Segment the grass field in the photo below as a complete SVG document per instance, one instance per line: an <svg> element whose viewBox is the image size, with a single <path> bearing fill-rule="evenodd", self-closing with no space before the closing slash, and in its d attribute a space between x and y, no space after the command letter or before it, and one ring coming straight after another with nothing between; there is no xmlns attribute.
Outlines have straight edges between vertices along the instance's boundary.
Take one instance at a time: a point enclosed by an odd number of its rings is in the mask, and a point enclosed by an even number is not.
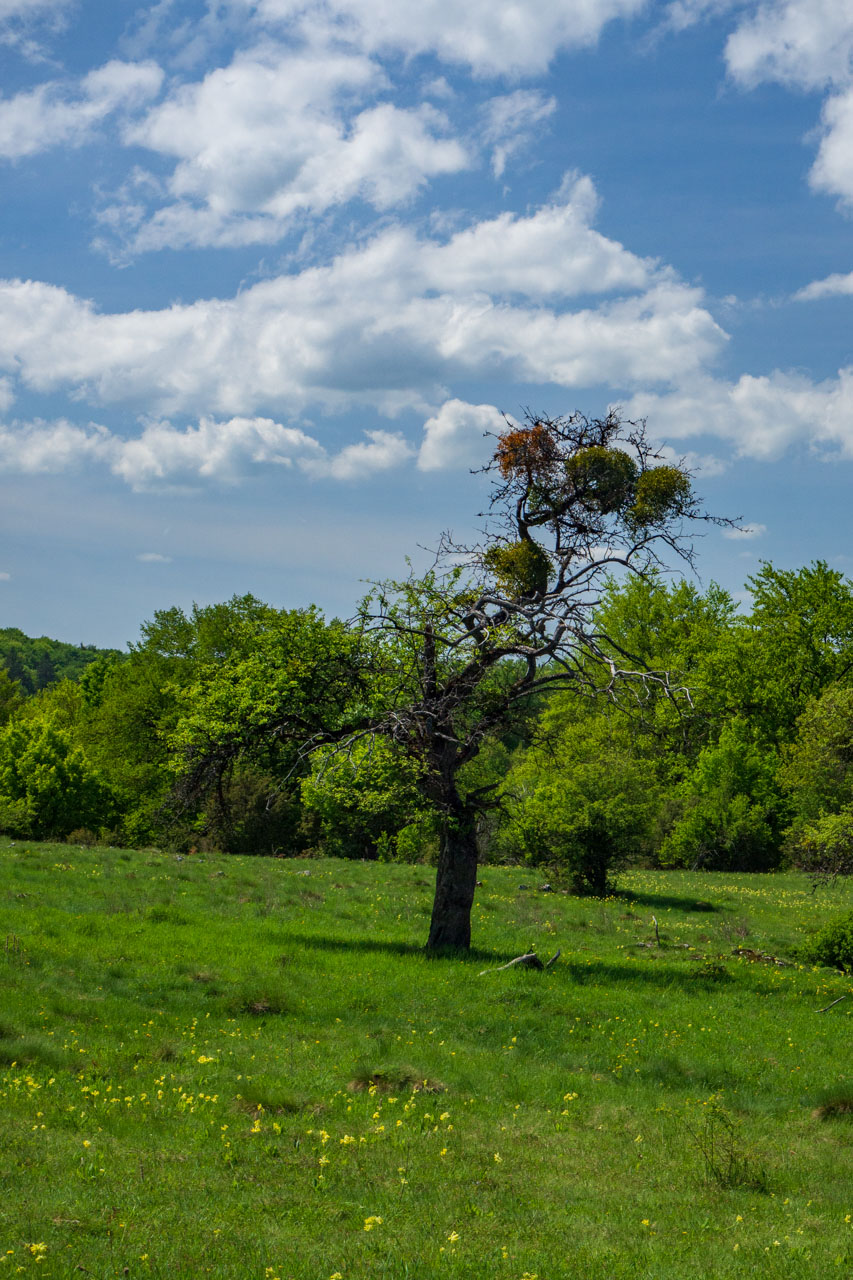
<svg viewBox="0 0 853 1280"><path fill-rule="evenodd" d="M737 950L790 959L807 931L853 905L851 886L813 891L802 877L626 873L616 897L596 902L540 891L541 877L521 869L484 868L474 915L477 952L462 961L424 957L433 873L421 867L193 856L0 842L2 1005L0 1009L0 1273L62 1277L252 1277L258 1280L366 1280L378 1277L617 1280L853 1276L853 998L817 1013L853 988L844 974L733 954ZM532 945L546 958L560 946L562 958L546 973L515 969L479 976Z"/></svg>

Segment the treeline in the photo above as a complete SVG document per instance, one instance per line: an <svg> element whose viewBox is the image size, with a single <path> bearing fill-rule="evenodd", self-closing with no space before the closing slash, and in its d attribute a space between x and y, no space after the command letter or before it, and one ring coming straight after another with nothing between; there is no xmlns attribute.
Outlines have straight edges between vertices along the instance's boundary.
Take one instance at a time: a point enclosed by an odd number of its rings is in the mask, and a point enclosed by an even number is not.
<svg viewBox="0 0 853 1280"><path fill-rule="evenodd" d="M88 665L104 654L118 654L112 650L101 650L93 646L82 644L76 646L44 637L30 638L17 628L0 628L0 666L26 696L61 680L78 680Z"/></svg>
<svg viewBox="0 0 853 1280"><path fill-rule="evenodd" d="M853 864L853 589L841 574L819 561L796 572L765 565L748 583L749 601L740 608L725 590L655 577L607 585L595 622L600 650L645 678L623 682L617 697L542 694L506 732L489 736L463 778L464 787L495 798L478 834L482 858L566 867L578 888L598 892L619 863L739 870L768 870L785 863L844 870ZM290 856L310 851L345 857L416 860L435 852L438 824L418 782L415 763L385 738L349 736L345 752L331 744L310 751L312 734L357 719L358 707L381 695L363 635L310 609L279 611L247 595L210 607L157 612L128 654L90 651L0 631L0 831L19 838L58 838ZM55 678L39 681L36 655L50 655Z"/></svg>

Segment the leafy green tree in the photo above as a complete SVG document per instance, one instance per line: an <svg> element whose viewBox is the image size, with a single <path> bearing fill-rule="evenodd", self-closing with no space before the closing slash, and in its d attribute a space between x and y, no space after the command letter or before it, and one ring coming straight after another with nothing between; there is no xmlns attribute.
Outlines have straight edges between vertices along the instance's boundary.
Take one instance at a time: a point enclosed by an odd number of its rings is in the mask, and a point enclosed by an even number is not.
<svg viewBox="0 0 853 1280"><path fill-rule="evenodd" d="M67 730L57 727L51 720L30 718L13 721L0 732L0 827L15 834L37 838L62 838L75 828L96 828L115 819L116 804L107 787Z"/></svg>
<svg viewBox="0 0 853 1280"><path fill-rule="evenodd" d="M767 563L748 583L754 602L748 621L748 642L743 646L740 660L730 668L727 684L733 712L749 719L755 732L768 742L786 743L795 737L797 720L811 699L819 696L828 685L841 680L853 670L853 588L840 572L831 569L822 561L795 571L779 570Z"/></svg>
<svg viewBox="0 0 853 1280"><path fill-rule="evenodd" d="M811 700L799 719L797 736L790 748L780 774L783 783L789 792L796 817L808 820L833 812L853 803L853 684L835 683Z"/></svg>
<svg viewBox="0 0 853 1280"><path fill-rule="evenodd" d="M258 799L265 785L269 814L279 813L278 824L265 830L264 846L296 850L299 783L308 768L308 755L324 730L336 730L344 721L347 708L361 697L362 681L359 639L338 622L326 623L317 609L277 610L247 596L223 605L195 611L189 620L175 610L147 633L146 642L179 662L180 675L173 685L175 722L165 737L175 784L174 797L178 808L201 810L209 832L226 848L245 847L247 829L239 805L251 793L256 817Z"/></svg>
<svg viewBox="0 0 853 1280"><path fill-rule="evenodd" d="M154 651L135 649L126 660L107 656L89 666L80 684L81 711L75 731L85 750L119 800L122 813L121 835L128 843L136 845L169 838L163 812L173 780L166 737L175 724L175 696L172 686L176 664Z"/></svg>
<svg viewBox="0 0 853 1280"><path fill-rule="evenodd" d="M330 856L373 859L399 856L398 837L406 829L402 849L410 849L415 830L428 835L431 815L417 786L417 765L382 739L374 741L366 739L354 743L351 750L344 755L327 748L314 754L311 773L302 783L302 798L306 811L317 819L320 848Z"/></svg>
<svg viewBox="0 0 853 1280"><path fill-rule="evenodd" d="M793 862L817 876L853 873L853 684L837 683L826 688L820 696L812 699L799 719L797 736L780 771L781 782L787 788L794 818L787 833L787 845Z"/></svg>
<svg viewBox="0 0 853 1280"><path fill-rule="evenodd" d="M11 678L6 669L0 666L0 726L5 725L14 715L22 705L23 697L19 683Z"/></svg>
<svg viewBox="0 0 853 1280"><path fill-rule="evenodd" d="M633 860L650 857L659 797L653 769L638 753L632 737L630 721L619 711L578 716L574 700L564 696L556 699L543 716L539 741L518 760L507 776L502 792L509 817L499 830L497 846L508 857L562 869L569 875L575 892L605 896L614 871Z"/></svg>
<svg viewBox="0 0 853 1280"><path fill-rule="evenodd" d="M649 683L631 709L634 730L644 741L644 750L652 752L661 768L677 783L706 745L716 740L731 713L728 696L729 672L737 663L744 620L738 616L737 607L729 593L713 583L702 594L691 580L669 581L657 572L645 576L610 579L595 620L609 640L613 661L631 659L639 669L669 672L669 686ZM688 692L687 696L672 697L672 689L680 687Z"/></svg>
<svg viewBox="0 0 853 1280"><path fill-rule="evenodd" d="M664 865L698 868L750 871L766 870L779 862L782 829L786 819L786 807L776 779L776 756L765 744L755 743L750 726L739 718L724 726L718 741L704 748L676 794L681 814L661 846L659 858Z"/></svg>
<svg viewBox="0 0 853 1280"><path fill-rule="evenodd" d="M3 655L3 662L9 678L17 683L22 691L26 694L32 693L34 687L32 678L24 662L19 649L15 644L6 645Z"/></svg>
<svg viewBox="0 0 853 1280"><path fill-rule="evenodd" d="M50 653L43 649L38 656L35 668L34 679L35 688L39 690L43 689L54 683L57 678L57 672L56 665Z"/></svg>

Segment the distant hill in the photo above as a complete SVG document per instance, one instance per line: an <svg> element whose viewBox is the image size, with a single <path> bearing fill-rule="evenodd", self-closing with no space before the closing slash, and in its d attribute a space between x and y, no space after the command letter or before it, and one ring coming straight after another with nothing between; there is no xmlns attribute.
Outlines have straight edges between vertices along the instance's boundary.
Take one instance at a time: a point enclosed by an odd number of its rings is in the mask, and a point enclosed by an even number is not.
<svg viewBox="0 0 853 1280"><path fill-rule="evenodd" d="M81 644L75 645L51 639L47 637L30 638L17 628L0 628L0 661L12 679L18 680L25 693L30 694L62 679L78 680L88 665L100 657L107 655L120 655L120 651Z"/></svg>

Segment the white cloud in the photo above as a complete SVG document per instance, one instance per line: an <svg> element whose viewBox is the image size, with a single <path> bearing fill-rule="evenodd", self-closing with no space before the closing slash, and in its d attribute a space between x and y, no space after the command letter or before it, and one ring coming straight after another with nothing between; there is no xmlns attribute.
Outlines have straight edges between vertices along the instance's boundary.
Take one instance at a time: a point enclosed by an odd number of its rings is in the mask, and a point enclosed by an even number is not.
<svg viewBox="0 0 853 1280"><path fill-rule="evenodd" d="M15 159L40 152L60 144L80 146L90 138L95 127L115 111L135 108L158 93L164 73L153 63L130 63L111 61L74 84L52 81L0 102L0 158Z"/></svg>
<svg viewBox="0 0 853 1280"><path fill-rule="evenodd" d="M676 31L681 31L697 22L725 13L739 4L739 0L672 0L666 11L665 25Z"/></svg>
<svg viewBox="0 0 853 1280"><path fill-rule="evenodd" d="M6 377L0 377L0 413L6 413L14 402L15 397L12 380Z"/></svg>
<svg viewBox="0 0 853 1280"><path fill-rule="evenodd" d="M726 47L727 65L732 76L742 84L751 86L771 80L808 90L846 82L853 71L853 11L848 0L768 0L758 6L754 14L746 18L729 37Z"/></svg>
<svg viewBox="0 0 853 1280"><path fill-rule="evenodd" d="M853 203L853 6L849 0L765 0L742 6L730 0L677 0L669 9L670 25L681 28L710 14L741 7L741 18L726 42L725 57L731 79L748 89L768 81L803 90L831 90L822 112L820 149L810 175L811 184L816 190L839 196L846 203Z"/></svg>
<svg viewBox="0 0 853 1280"><path fill-rule="evenodd" d="M393 226L362 245L349 248L329 263L259 283L228 300L206 299L157 311L105 314L61 288L38 282L0 281L0 370L15 371L22 385L41 391L66 389L93 402L125 402L147 411L243 417L282 403L292 416L311 404L331 409L369 405L390 416L406 408L431 411L459 376L575 387L605 382L615 388L683 381L717 353L726 338L703 305L702 292L599 234L589 224L595 202L592 184L582 179L567 201L518 218L508 214L473 226L442 242ZM607 290L616 296L570 310L570 299Z"/></svg>
<svg viewBox="0 0 853 1280"><path fill-rule="evenodd" d="M136 560L141 563L148 563L167 564L172 563L172 557L154 552L147 552L136 555Z"/></svg>
<svg viewBox="0 0 853 1280"><path fill-rule="evenodd" d="M512 93L493 98L484 106L483 113L484 119L483 140L492 146L491 165L494 176L500 179L506 168L507 162L529 142L536 126L553 114L556 109L556 100L534 90L518 90Z"/></svg>
<svg viewBox="0 0 853 1280"><path fill-rule="evenodd" d="M810 182L814 189L841 197L843 203L853 206L853 87L844 92L830 97L824 105L821 118L822 137L815 162L810 172Z"/></svg>
<svg viewBox="0 0 853 1280"><path fill-rule="evenodd" d="M61 419L52 423L38 420L26 424L9 426L0 424L0 471L35 474L64 472L87 461L109 460L113 447L112 437L106 429L93 424L82 427Z"/></svg>
<svg viewBox="0 0 853 1280"><path fill-rule="evenodd" d="M748 88L768 81L807 90L834 89L822 109L819 151L809 177L813 189L841 197L843 202L853 204L853 9L849 0L767 0L730 35L726 47L727 66L734 79Z"/></svg>
<svg viewBox="0 0 853 1280"><path fill-rule="evenodd" d="M12 19L23 18L31 19L49 14L59 14L69 7L70 0L0 0L0 22L8 21Z"/></svg>
<svg viewBox="0 0 853 1280"><path fill-rule="evenodd" d="M484 463L492 451L485 442L484 437L487 432L498 433L506 426L503 416L495 406L488 404L473 405L458 399L450 399L443 404L437 413L424 423L424 439L418 455L418 468L429 471L468 467L473 468Z"/></svg>
<svg viewBox="0 0 853 1280"><path fill-rule="evenodd" d="M273 30L298 31L310 39L326 38L330 30L365 51L398 51L408 55L432 51L447 62L470 66L477 75L543 72L560 49L593 45L608 21L641 12L646 0L540 0L534 5L515 0L468 0L464 5L455 0L328 0L323 6L312 0L228 0L229 5Z"/></svg>
<svg viewBox="0 0 853 1280"><path fill-rule="evenodd" d="M821 280L812 282L793 295L795 301L809 301L834 296L853 296L853 272L849 273L835 273Z"/></svg>
<svg viewBox="0 0 853 1280"><path fill-rule="evenodd" d="M723 537L734 540L751 540L759 537L766 533L767 529L766 525L759 523L752 523L741 526L723 530Z"/></svg>
<svg viewBox="0 0 853 1280"><path fill-rule="evenodd" d="M377 431L365 432L368 439L331 454L315 439L299 429L264 418L219 420L203 419L195 426L179 428L166 421L145 424L139 436L127 440L94 423L82 428L62 420L53 423L41 421L0 426L0 472L34 474L66 472L94 460L138 492L187 490L205 483L236 485L254 468L276 466L291 470L296 467L313 479L361 480L404 463L415 452L400 434ZM169 558L145 552L136 558L144 562L168 562Z"/></svg>
<svg viewBox="0 0 853 1280"><path fill-rule="evenodd" d="M397 467L410 458L414 452L412 448L400 433L390 433L379 430L365 431L368 440L344 447L338 454L321 458L307 458L300 461L300 465L307 474L317 478L329 477L339 480L358 480L365 479L374 474Z"/></svg>
<svg viewBox="0 0 853 1280"><path fill-rule="evenodd" d="M10 573L4 571L0 573L0 581L10 581L12 576Z"/></svg>
<svg viewBox="0 0 853 1280"><path fill-rule="evenodd" d="M807 445L820 455L853 458L853 367L841 369L837 376L816 384L802 375L776 371L768 376L744 375L734 384L705 377L671 394L639 393L624 410L629 417L648 417L657 436L676 440L708 434L730 442L736 455L763 460L776 460L794 445Z"/></svg>
<svg viewBox="0 0 853 1280"><path fill-rule="evenodd" d="M386 86L383 71L366 56L321 50L296 54L268 46L238 55L229 66L212 71L199 83L183 85L141 119L126 126L125 140L177 161L169 180L167 202L145 219L135 218L127 228L122 201L102 210L101 221L124 234L131 251L198 245L223 246L276 241L297 214L316 213L359 197L381 211L408 200L430 177L459 171L470 163L466 148L448 134L449 122L433 105L402 109L389 102L363 104Z"/></svg>
<svg viewBox="0 0 853 1280"><path fill-rule="evenodd" d="M200 480L215 481L221 484L235 484L242 478L250 464L292 467L295 460L305 455L321 455L323 451L318 442L297 428L285 426L271 419L238 417L226 422L203 418L196 427L178 428L167 422L148 423L139 438L127 440L113 439L113 457L110 469L137 490L196 483Z"/></svg>

